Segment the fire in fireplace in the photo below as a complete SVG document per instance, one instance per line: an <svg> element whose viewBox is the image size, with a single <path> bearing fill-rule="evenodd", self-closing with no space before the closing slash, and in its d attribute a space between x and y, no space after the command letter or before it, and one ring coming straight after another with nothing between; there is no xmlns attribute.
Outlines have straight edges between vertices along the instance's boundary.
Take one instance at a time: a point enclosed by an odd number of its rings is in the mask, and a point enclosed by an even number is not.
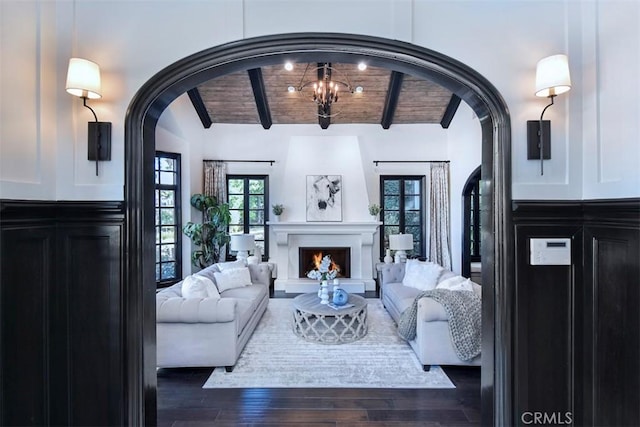
<svg viewBox="0 0 640 427"><path fill-rule="evenodd" d="M299 247L299 278L306 278L309 271L316 269L324 256L329 255L332 261L332 269L336 267L339 271L337 278L350 278L350 247Z"/></svg>

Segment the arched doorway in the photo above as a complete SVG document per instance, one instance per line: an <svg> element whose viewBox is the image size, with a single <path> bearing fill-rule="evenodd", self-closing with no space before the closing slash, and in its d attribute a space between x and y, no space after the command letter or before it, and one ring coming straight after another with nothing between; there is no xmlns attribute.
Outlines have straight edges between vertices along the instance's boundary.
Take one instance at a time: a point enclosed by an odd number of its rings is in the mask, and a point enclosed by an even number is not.
<svg viewBox="0 0 640 427"><path fill-rule="evenodd" d="M155 128L160 115L175 98L204 81L236 71L279 63L285 58L300 62L324 61L328 62L347 61L356 57L366 58L369 63L432 80L451 90L471 107L479 119L482 131L482 196L484 233L482 255L487 267L483 269L483 277L482 412L482 424L509 425L511 407L510 370L511 339L510 310L512 298L509 288L513 274L513 233L511 227L511 192L510 117L503 99L493 85L472 69L453 59L428 49L403 42L368 36L327 33L299 33L257 37L217 46L187 57L165 68L150 79L136 94L129 107L125 121L125 150L126 256L124 276L124 324L126 388L124 397L128 410L128 423L132 425L155 424L156 399L155 344L154 206L153 189L154 182Z"/></svg>

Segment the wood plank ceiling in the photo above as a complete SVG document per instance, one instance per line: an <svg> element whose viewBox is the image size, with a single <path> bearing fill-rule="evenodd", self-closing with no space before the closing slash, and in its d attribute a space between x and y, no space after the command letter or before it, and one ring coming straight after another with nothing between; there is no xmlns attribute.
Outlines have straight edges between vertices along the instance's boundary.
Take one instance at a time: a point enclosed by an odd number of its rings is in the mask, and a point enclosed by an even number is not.
<svg viewBox="0 0 640 427"><path fill-rule="evenodd" d="M265 66L261 68L237 72L210 80L190 91L189 96L205 128L217 123L240 124L261 124L266 130L273 124L318 124L324 128L332 124L379 124L387 130L392 124L435 123L448 128L461 99L441 86L433 82L387 69L369 66L363 71L358 70L357 64L339 63L331 64L332 79L350 83L353 94L341 85L338 101L331 106L331 118L320 117L312 98L310 85L301 91L288 92L288 86L298 87L305 82L318 81L318 64L297 63L290 72L281 65ZM354 92L357 86L363 87L362 93Z"/></svg>

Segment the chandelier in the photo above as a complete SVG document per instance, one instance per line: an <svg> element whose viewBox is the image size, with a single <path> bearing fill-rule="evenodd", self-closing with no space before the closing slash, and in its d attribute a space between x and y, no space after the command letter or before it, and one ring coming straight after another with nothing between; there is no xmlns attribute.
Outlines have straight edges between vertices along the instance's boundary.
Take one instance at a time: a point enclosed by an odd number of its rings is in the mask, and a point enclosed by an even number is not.
<svg viewBox="0 0 640 427"><path fill-rule="evenodd" d="M296 91L300 93L309 92L307 89L312 87L312 92L308 95L317 107L317 115L323 118L329 118L337 116L341 112L332 110L332 105L338 102L339 98L339 94L345 91L349 93L362 92L362 87L353 88L346 73L342 73L328 63L314 65L308 63L297 87L289 87L290 92ZM304 82L309 71L317 73L318 79ZM340 74L344 75L344 80L339 80Z"/></svg>

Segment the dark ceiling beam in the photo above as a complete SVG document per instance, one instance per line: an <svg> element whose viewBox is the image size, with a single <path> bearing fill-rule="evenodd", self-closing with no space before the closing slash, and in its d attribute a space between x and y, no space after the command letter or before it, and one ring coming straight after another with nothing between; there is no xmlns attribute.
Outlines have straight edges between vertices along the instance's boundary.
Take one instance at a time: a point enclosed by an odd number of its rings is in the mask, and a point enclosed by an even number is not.
<svg viewBox="0 0 640 427"><path fill-rule="evenodd" d="M331 109L330 105L325 113L326 115L322 117L323 112L321 106L318 106L318 116L319 116L318 120L319 124L322 129L327 129L331 122L330 116L331 114ZM324 78L324 63L317 63L317 77L318 81L322 81ZM331 78L331 69L328 67L327 71L329 79ZM329 62L328 66L331 67L331 65Z"/></svg>
<svg viewBox="0 0 640 427"><path fill-rule="evenodd" d="M272 124L272 120L263 79L261 68L248 69L248 74L250 79L254 95L256 106L263 129L269 129Z"/></svg>
<svg viewBox="0 0 640 427"><path fill-rule="evenodd" d="M461 98L454 94L452 94L450 101L444 113L440 123L443 129L447 129L453 119L461 101Z"/></svg>
<svg viewBox="0 0 640 427"><path fill-rule="evenodd" d="M393 121L398 102L404 76L404 74L396 71L392 71L390 78L381 121L382 129L389 129Z"/></svg>
<svg viewBox="0 0 640 427"><path fill-rule="evenodd" d="M210 117L205 105L197 88L194 88L187 91L189 97L194 108L200 119L202 123L203 127L207 129L211 127L212 123L212 119Z"/></svg>

